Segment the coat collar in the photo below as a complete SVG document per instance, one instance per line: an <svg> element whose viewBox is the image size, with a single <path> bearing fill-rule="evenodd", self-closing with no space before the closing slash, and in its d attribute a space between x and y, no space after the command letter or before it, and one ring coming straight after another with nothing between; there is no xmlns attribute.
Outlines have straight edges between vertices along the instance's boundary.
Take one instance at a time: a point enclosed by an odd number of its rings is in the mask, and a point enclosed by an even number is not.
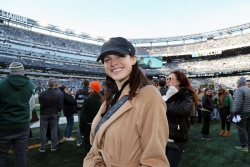
<svg viewBox="0 0 250 167"><path fill-rule="evenodd" d="M101 140L104 133L109 126L111 124L115 121L121 116L128 111L133 107L131 102L132 101L128 100L110 117L105 123L104 122L98 131L95 137L99 146L100 142L101 144ZM94 132L95 129L98 123L101 119L101 114L105 112L107 107L106 106L106 102L104 102L100 109L98 116L98 118L96 122L94 123L92 131ZM128 95L129 93L130 88L129 85L127 85L122 92L120 98L119 96L119 101L124 95Z"/></svg>

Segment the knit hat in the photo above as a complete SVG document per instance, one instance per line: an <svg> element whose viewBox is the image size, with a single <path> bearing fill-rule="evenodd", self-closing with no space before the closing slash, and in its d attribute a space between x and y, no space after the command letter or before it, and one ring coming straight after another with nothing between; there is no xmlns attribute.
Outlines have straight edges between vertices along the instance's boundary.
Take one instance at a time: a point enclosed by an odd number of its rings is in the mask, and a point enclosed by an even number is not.
<svg viewBox="0 0 250 167"><path fill-rule="evenodd" d="M237 83L242 85L246 85L246 79L243 77L242 77L238 79L237 82Z"/></svg>
<svg viewBox="0 0 250 167"><path fill-rule="evenodd" d="M20 75L24 75L25 72L23 64L22 64L19 62L14 62L10 64L9 69L9 73L12 74Z"/></svg>
<svg viewBox="0 0 250 167"><path fill-rule="evenodd" d="M100 92L101 86L100 82L96 81L92 81L89 86L90 86L90 89L91 87L94 91L99 92Z"/></svg>

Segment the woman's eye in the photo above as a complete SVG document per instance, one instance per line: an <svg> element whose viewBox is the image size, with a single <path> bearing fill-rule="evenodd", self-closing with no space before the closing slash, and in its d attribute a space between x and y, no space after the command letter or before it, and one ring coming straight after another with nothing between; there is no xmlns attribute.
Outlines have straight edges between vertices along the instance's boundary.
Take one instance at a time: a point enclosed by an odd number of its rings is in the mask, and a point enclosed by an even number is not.
<svg viewBox="0 0 250 167"><path fill-rule="evenodd" d="M107 62L111 60L112 59L107 59L109 58L105 59L104 58L104 62Z"/></svg>

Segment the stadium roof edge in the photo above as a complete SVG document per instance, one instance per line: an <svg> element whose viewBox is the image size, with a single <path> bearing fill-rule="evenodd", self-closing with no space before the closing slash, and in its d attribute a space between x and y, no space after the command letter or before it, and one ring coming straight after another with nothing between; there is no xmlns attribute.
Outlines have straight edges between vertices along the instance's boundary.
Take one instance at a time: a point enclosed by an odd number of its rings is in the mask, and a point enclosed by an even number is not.
<svg viewBox="0 0 250 167"><path fill-rule="evenodd" d="M177 36L173 36L157 38L133 38L127 39L134 44L143 44L164 43L169 43L178 41L178 42L190 40L196 40L194 41L201 40L199 41L206 40L209 38L219 37L225 35L230 35L234 32L241 32L246 29L250 29L250 22L240 25L234 26L227 28L201 33L186 35ZM12 23L23 26L28 27L33 27L57 33L88 40L102 43L106 41L108 39L107 38L100 36L95 36L91 34L86 33L76 34L73 30L67 29L63 31L57 26L51 24L45 25L44 26L39 24L39 21L14 14L11 13L0 9L0 19L7 22L8 23Z"/></svg>

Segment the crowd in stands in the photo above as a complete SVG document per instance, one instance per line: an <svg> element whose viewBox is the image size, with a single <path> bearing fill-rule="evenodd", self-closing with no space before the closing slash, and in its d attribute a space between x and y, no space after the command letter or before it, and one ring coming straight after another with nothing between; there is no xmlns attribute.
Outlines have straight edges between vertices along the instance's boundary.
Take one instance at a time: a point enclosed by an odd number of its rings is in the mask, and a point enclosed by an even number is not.
<svg viewBox="0 0 250 167"><path fill-rule="evenodd" d="M6 39L10 39L25 42L39 45L43 45L63 50L69 50L76 51L89 54L93 54L95 55L99 53L100 47L100 46L77 41L71 40L66 39L44 34L31 31L26 29L18 28L13 27L4 25L0 25L0 28L2 35L0 35Z"/></svg>
<svg viewBox="0 0 250 167"><path fill-rule="evenodd" d="M209 40L205 41L199 41L195 43L192 43L173 45L156 46L144 47L137 47L137 54L140 55L149 55L153 54L157 55L159 54L172 56L170 55L179 55L183 53L190 53L205 50L221 49L231 47L242 45L249 44L250 36L249 32L248 34L244 34L232 36L216 39Z"/></svg>
<svg viewBox="0 0 250 167"><path fill-rule="evenodd" d="M99 55L100 45L98 45L62 38L50 35L46 35L41 33L39 33L25 29L4 25L0 25L0 36L6 40L10 39L39 45L43 46L47 46L52 48L56 48L61 50L74 51L78 53L83 53L93 55ZM166 45L160 46L136 46L137 55L149 55L153 54L172 55L176 55L180 54L185 53L195 52L204 50L219 49L248 44L250 39L250 32L245 34L235 35L213 39L196 41L192 43L186 43L175 45L170 44L166 43Z"/></svg>
<svg viewBox="0 0 250 167"><path fill-rule="evenodd" d="M64 71L73 72L77 71L79 73L92 75L95 74L104 74L105 72L103 68L96 62L87 60L75 62L73 58L69 61L61 61L61 56L53 55L53 56L46 52L46 54L37 52L31 52L29 57L22 54L26 54L27 50L20 50L16 49L15 53L6 52L2 50L0 52L0 63L3 63L7 65L13 62L20 62L25 65L28 71L42 72L38 70L45 70L45 72L50 73L62 74ZM101 46L82 42L76 41L43 34L22 28L13 27L1 24L0 27L0 38L3 40L12 40L40 45L52 48L57 48L63 51L64 50L76 52L80 53L80 52L93 55L98 55ZM173 62L165 64L162 69L145 69L144 71L146 75L155 76L162 74L167 74L171 71L177 69L186 73L202 73L220 71L226 70L230 71L236 67L240 69L248 68L250 63L249 58L250 58L250 54L240 55L224 58L218 58L210 60L199 59L185 60L178 62ZM247 44L250 39L250 34L241 34L217 39L213 39L196 43L193 43L177 45L153 46L149 47L136 47L137 55L149 55L153 53L156 54L168 54L172 53L173 55L188 52L211 49L242 45L243 44ZM224 84L230 87L235 87L232 77L215 78L210 79L192 79L192 83L196 88L201 83L205 83L209 80L220 84ZM78 88L78 84L72 83L73 87ZM45 55L45 59L40 59L41 55Z"/></svg>
<svg viewBox="0 0 250 167"><path fill-rule="evenodd" d="M177 64L178 66L173 68L175 68L181 67L191 72L206 72L215 71L232 70L236 68L241 69L245 69L249 67L250 63L250 54L246 54L244 55L240 55L231 57L215 59L213 60L191 61L185 62L181 62Z"/></svg>

